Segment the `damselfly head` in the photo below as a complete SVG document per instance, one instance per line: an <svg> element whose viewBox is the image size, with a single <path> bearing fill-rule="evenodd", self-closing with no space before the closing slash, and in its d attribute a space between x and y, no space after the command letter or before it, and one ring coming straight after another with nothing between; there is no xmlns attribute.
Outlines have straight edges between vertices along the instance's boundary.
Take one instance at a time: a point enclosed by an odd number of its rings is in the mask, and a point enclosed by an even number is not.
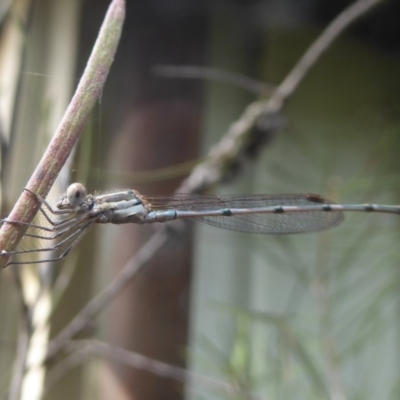
<svg viewBox="0 0 400 400"><path fill-rule="evenodd" d="M72 183L67 189L66 194L62 195L56 205L58 209L62 210L63 209L73 209L78 207L83 204L87 197L87 191L84 185L80 183Z"/></svg>

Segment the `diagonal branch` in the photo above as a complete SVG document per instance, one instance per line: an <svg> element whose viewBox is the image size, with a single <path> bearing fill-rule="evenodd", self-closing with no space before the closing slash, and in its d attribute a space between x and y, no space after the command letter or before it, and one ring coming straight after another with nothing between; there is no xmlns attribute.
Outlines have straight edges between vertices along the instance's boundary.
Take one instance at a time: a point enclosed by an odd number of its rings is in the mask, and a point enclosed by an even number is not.
<svg viewBox="0 0 400 400"><path fill-rule="evenodd" d="M61 378L67 374L72 369L87 361L93 357L100 357L151 373L160 377L182 382L188 385L195 385L215 391L223 392L225 394L232 397L239 396L251 400L262 400L262 398L232 383L219 380L173 365L145 356L136 352L95 340L86 340L68 344L68 351L74 351L50 371L48 378L48 382L46 392Z"/></svg>
<svg viewBox="0 0 400 400"><path fill-rule="evenodd" d="M248 105L238 120L231 124L223 138L210 150L208 160L198 165L182 183L177 191L182 193L199 192L221 181L227 170L226 166L232 160L237 160L248 142L249 135L261 117L270 119L273 125L273 119L283 108L286 102L293 94L307 74L323 54L348 27L384 0L358 0L341 12L324 30L321 34L311 45L279 86L273 92L269 99L256 101Z"/></svg>
<svg viewBox="0 0 400 400"><path fill-rule="evenodd" d="M72 150L78 140L92 109L100 96L117 48L122 29L125 13L125 5L124 0L113 0L109 8L84 72L74 95L47 149L27 184L26 188L31 192L45 198ZM30 223L36 214L40 205L39 201L26 190L21 195L10 214L8 220ZM17 245L25 232L27 225L4 223L0 231L0 251L12 251ZM4 267L7 261L6 257L0 257L0 266Z"/></svg>

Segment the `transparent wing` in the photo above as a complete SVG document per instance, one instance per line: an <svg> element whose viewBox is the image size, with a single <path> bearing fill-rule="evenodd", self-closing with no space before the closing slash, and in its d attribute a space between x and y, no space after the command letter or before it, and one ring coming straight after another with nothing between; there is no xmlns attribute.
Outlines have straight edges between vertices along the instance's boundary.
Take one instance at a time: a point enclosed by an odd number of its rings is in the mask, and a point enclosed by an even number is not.
<svg viewBox="0 0 400 400"><path fill-rule="evenodd" d="M154 210L162 210L171 209L191 211L218 210L230 209L234 215L235 209L252 209L264 207L270 209L252 214L225 216L199 217L195 219L207 224L222 228L241 232L276 235L319 231L331 228L341 223L344 219L344 214L340 211L323 211L323 204L335 204L319 195L303 194L294 194L239 196L225 196L221 197L184 194L178 194L173 196L146 197ZM305 206L314 206L321 205L321 211L305 211L293 213L284 213L284 206L295 206L301 208ZM281 207L283 212L271 212L271 207Z"/></svg>

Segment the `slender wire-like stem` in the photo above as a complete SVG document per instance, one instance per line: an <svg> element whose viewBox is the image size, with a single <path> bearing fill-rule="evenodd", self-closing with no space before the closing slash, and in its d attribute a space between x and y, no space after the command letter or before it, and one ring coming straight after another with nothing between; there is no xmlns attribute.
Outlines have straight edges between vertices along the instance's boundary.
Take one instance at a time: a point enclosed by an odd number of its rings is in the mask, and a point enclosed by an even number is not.
<svg viewBox="0 0 400 400"><path fill-rule="evenodd" d="M179 65L157 65L153 70L154 75L166 78L195 78L210 81L224 82L235 86L256 94L259 95L261 94L265 96L273 92L273 85L264 83L241 74L215 68L186 65L181 66Z"/></svg>
<svg viewBox="0 0 400 400"><path fill-rule="evenodd" d="M95 104L100 96L120 39L125 13L125 2L121 0L113 0L109 8L100 31L87 65L73 97L47 149L27 184L28 191L23 191L8 218L9 220L30 223L36 214L40 206L40 202L29 191L45 198L76 143ZM4 223L0 230L0 251L11 251L16 247L26 230L26 225ZM0 268L4 266L7 261L6 257L0 257Z"/></svg>

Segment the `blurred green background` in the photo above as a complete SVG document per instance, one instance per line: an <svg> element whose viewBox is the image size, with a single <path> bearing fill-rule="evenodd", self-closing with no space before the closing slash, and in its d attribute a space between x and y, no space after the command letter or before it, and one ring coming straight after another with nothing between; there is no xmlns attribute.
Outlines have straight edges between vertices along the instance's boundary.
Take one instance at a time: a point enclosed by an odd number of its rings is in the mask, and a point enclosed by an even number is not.
<svg viewBox="0 0 400 400"><path fill-rule="evenodd" d="M24 391L16 398L75 399L191 399L250 398L250 392L268 400L312 399L359 400L399 398L399 234L399 221L395 215L347 214L344 224L328 232L279 237L247 235L196 224L170 240L78 339L94 338L223 381L245 391L235 396L194 382L178 382L98 356L87 356L68 367L63 356L56 359L48 368L46 393L27 397ZM271 85L278 85L321 31L351 1L184 1L180 0L139 2L127 1L127 16L120 45L103 94L75 153L48 200L53 203L70 182L82 181L90 192L132 187L147 195L172 193L251 101L267 94L256 94L220 80L157 77L153 67L164 65L211 67L237 73ZM259 131L267 136L250 158L236 160L238 168L223 182L209 191L215 194L315 192L342 203L399 203L400 87L399 73L400 5L394 1L386 1L349 29L316 64L282 112L283 129L270 137L261 124ZM38 1L18 0L2 5L0 61L0 125L2 136L1 182L2 216L6 216L31 174L58 123L83 70L109 3L102 0ZM9 390L14 374L13 364L21 341L21 310L14 273L19 272L28 298L32 292L46 291L45 306L33 313L45 313L42 339L31 339L30 346L55 335L122 268L154 232L151 226L99 226L61 263L46 267L30 266L5 270L0 277L0 398L12 398ZM64 372L50 382L51 372L64 364Z"/></svg>

